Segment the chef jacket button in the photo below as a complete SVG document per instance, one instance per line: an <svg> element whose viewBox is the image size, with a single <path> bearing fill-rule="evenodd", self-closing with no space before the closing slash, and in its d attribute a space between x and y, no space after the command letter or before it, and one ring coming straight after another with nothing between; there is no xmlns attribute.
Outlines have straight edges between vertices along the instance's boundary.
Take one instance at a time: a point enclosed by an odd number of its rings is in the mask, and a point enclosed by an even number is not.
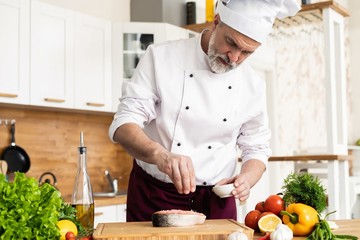
<svg viewBox="0 0 360 240"><path fill-rule="evenodd" d="M181 143L177 143L177 146L181 146Z"/></svg>
<svg viewBox="0 0 360 240"><path fill-rule="evenodd" d="M185 109L188 110L189 108L189 106L186 106Z"/></svg>
<svg viewBox="0 0 360 240"><path fill-rule="evenodd" d="M208 149L211 149L213 147L209 146L208 145Z"/></svg>
<svg viewBox="0 0 360 240"><path fill-rule="evenodd" d="M232 89L232 86L228 86L228 89Z"/></svg>
<svg viewBox="0 0 360 240"><path fill-rule="evenodd" d="M193 74L188 75L192 78L193 76Z"/></svg>
<svg viewBox="0 0 360 240"><path fill-rule="evenodd" d="M207 185L207 181L206 183L204 180L203 185Z"/></svg>
<svg viewBox="0 0 360 240"><path fill-rule="evenodd" d="M223 121L226 122L227 120L227 118L224 118Z"/></svg>

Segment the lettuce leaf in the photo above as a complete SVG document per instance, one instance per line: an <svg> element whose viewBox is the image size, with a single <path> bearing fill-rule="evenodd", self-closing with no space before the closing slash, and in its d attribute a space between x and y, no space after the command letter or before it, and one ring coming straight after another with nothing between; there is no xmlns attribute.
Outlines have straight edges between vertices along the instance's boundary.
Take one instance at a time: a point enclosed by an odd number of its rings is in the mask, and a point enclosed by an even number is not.
<svg viewBox="0 0 360 240"><path fill-rule="evenodd" d="M6 181L5 175L0 174L0 239L35 239L39 240L44 239L59 239L60 235L60 232L56 224L59 218L60 212L64 203L59 191L49 184L42 184L40 187L38 183L34 178L26 177L24 173L16 172L14 180L12 183Z"/></svg>

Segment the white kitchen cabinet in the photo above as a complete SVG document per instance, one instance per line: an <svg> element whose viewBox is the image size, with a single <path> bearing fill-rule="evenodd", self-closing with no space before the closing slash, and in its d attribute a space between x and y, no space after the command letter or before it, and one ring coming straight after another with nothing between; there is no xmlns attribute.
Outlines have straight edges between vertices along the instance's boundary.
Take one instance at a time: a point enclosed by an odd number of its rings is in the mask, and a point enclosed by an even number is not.
<svg viewBox="0 0 360 240"><path fill-rule="evenodd" d="M95 214L94 227L96 227L98 223L102 223L119 222L126 222L126 204L116 204L118 205L113 205L105 206L95 207Z"/></svg>
<svg viewBox="0 0 360 240"><path fill-rule="evenodd" d="M30 104L33 105L54 107L71 108L74 106L74 22L74 13L70 10L48 4L35 0L31 1L31 52L30 91Z"/></svg>
<svg viewBox="0 0 360 240"><path fill-rule="evenodd" d="M23 104L29 104L29 31L30 0L0 0L0 71L0 102Z"/></svg>
<svg viewBox="0 0 360 240"><path fill-rule="evenodd" d="M126 222L126 204L119 204L121 205L117 205L117 218L118 222Z"/></svg>
<svg viewBox="0 0 360 240"><path fill-rule="evenodd" d="M30 87L30 104L40 106L55 107L73 109L103 111L111 111L111 21L98 18L63 8L44 3L37 0L33 0L31 6L31 64Z"/></svg>
<svg viewBox="0 0 360 240"><path fill-rule="evenodd" d="M113 25L113 93L112 91L113 99L113 111L116 111L121 95L121 88L122 82L130 79L140 59L149 45L155 43L159 43L170 40L186 39L198 35L196 32L166 23L142 22L129 22L125 23L115 22Z"/></svg>
<svg viewBox="0 0 360 240"><path fill-rule="evenodd" d="M76 13L75 18L75 103L75 108L80 109L102 111L111 111L112 98L111 97L111 83L112 79L111 68L111 21L102 19L79 13Z"/></svg>

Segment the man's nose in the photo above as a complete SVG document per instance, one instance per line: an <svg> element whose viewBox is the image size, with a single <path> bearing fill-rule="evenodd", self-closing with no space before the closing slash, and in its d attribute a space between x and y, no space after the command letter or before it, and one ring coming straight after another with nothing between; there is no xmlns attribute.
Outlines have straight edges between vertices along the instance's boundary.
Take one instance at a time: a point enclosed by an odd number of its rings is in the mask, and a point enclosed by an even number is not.
<svg viewBox="0 0 360 240"><path fill-rule="evenodd" d="M241 50L232 50L228 52L228 56L229 60L233 63L237 63L240 60L241 56Z"/></svg>

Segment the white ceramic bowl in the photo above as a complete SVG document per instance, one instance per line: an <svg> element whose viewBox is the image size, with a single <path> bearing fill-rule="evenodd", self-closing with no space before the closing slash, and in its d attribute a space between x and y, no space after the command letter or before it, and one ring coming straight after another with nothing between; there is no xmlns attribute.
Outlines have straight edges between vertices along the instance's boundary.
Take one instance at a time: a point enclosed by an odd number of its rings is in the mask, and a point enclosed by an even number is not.
<svg viewBox="0 0 360 240"><path fill-rule="evenodd" d="M233 183L229 184L217 186L214 186L212 190L213 190L213 192L221 198L224 198L233 196L231 192L233 192L231 191L235 188L233 184Z"/></svg>

